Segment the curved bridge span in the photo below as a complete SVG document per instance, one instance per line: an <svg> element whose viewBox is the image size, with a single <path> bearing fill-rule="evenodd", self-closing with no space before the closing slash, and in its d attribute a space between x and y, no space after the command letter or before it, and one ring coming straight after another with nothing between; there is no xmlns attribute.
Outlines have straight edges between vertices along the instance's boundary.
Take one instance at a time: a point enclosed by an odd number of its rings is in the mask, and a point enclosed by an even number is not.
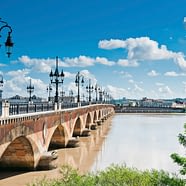
<svg viewBox="0 0 186 186"><path fill-rule="evenodd" d="M99 104L95 105L91 105L82 107L43 112L32 113L19 115L9 116L5 118L0 118L0 168L13 168L33 170L35 169L48 167L52 156L56 155L53 151L49 153L49 149L61 148L70 147L76 146L78 142L78 137L84 136L88 136L91 130L95 130L97 125L99 125L110 116L114 113L114 106L107 104Z"/></svg>

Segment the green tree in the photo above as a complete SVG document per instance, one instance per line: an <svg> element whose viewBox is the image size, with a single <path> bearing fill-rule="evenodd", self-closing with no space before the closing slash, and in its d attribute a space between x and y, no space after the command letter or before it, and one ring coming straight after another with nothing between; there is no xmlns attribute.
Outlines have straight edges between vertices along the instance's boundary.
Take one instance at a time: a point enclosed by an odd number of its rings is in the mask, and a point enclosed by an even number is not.
<svg viewBox="0 0 186 186"><path fill-rule="evenodd" d="M181 165L180 174L185 175L186 175L186 157L180 156L180 155L176 153L172 153L174 154L171 154L171 157L175 163L176 162L180 167ZM186 122L184 125L184 132L185 133L181 134L178 135L179 143L184 146L185 149L186 147Z"/></svg>

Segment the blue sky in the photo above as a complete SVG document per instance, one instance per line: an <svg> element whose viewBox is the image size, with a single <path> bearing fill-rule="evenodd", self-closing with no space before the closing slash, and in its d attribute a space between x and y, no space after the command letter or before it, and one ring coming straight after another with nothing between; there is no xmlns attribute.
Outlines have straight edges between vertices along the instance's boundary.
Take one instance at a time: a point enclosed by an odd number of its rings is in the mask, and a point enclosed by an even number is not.
<svg viewBox="0 0 186 186"><path fill-rule="evenodd" d="M49 83L49 73L51 69L55 69L55 57L59 56L59 68L64 70L65 76L63 88L68 96L69 90L73 90L75 96L78 92L74 82L76 73L80 71L86 78L85 87L90 78L93 85L97 84L112 95L115 98L140 98L145 97L158 99L159 98L167 98L186 97L186 31L184 23L186 0L121 0L43 0L7 0L0 3L1 20L7 21L13 30L12 37L14 43L13 52L10 58L6 57L5 49L2 45L0 49L0 70L4 77L3 96L4 98L18 94L23 96L27 96L26 88L31 77L35 90L34 94L37 96L47 97L47 93L46 88ZM7 32L4 28L1 33L0 43L4 44ZM53 89L53 96L55 92Z"/></svg>

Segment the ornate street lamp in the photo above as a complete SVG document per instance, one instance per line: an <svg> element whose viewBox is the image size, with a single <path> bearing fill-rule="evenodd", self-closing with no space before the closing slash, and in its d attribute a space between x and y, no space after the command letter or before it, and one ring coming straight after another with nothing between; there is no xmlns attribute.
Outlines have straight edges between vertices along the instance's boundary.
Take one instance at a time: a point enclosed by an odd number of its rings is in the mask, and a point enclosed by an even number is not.
<svg viewBox="0 0 186 186"><path fill-rule="evenodd" d="M0 23L1 23L4 25L0 27L0 33L4 28L8 28L9 29L7 39L5 43L5 46L7 50L7 52L6 52L8 57L10 57L10 56L12 52L12 48L14 44L12 41L11 37L12 29L8 24L7 22L1 20L1 17L0 19ZM1 38L1 34L0 36Z"/></svg>
<svg viewBox="0 0 186 186"><path fill-rule="evenodd" d="M58 67L58 57L56 57L56 68L54 74L52 70L51 71L49 75L50 76L51 84L55 84L56 88L55 97L55 101L54 99L55 103L59 104L58 103L58 94L59 96L58 91L58 87L60 83L63 84L65 74L64 76L63 69L60 74L59 72Z"/></svg>
<svg viewBox="0 0 186 186"><path fill-rule="evenodd" d="M31 83L31 79L30 78L30 83L27 87L27 91L29 94L29 102L31 102L31 95L34 91L34 87Z"/></svg>
<svg viewBox="0 0 186 186"><path fill-rule="evenodd" d="M49 85L46 90L47 90L48 94L48 101L50 102L51 101L51 97L52 87L50 83Z"/></svg>
<svg viewBox="0 0 186 186"><path fill-rule="evenodd" d="M71 104L73 101L73 90L70 90L69 93Z"/></svg>
<svg viewBox="0 0 186 186"><path fill-rule="evenodd" d="M96 98L96 102L98 102L98 93L100 90L100 89L96 83L95 88Z"/></svg>
<svg viewBox="0 0 186 186"><path fill-rule="evenodd" d="M80 103L80 83L81 83L83 87L84 81L84 76L80 74L80 73L79 71L76 75L75 83L78 88L78 93L77 98L78 106Z"/></svg>
<svg viewBox="0 0 186 186"><path fill-rule="evenodd" d="M65 90L64 92L63 87L61 93L60 91L61 95L61 101L62 103L65 95Z"/></svg>
<svg viewBox="0 0 186 186"><path fill-rule="evenodd" d="M86 87L86 89L88 93L88 98L90 104L91 101L91 94L94 90L94 88L91 84L91 79L89 79L89 83Z"/></svg>
<svg viewBox="0 0 186 186"><path fill-rule="evenodd" d="M102 86L99 90L99 100L102 104L102 101L104 101L104 98L103 100L104 96L104 90L102 90Z"/></svg>
<svg viewBox="0 0 186 186"><path fill-rule="evenodd" d="M3 77L4 76L0 75L0 87L2 87L3 87ZM0 90L0 101L2 101L2 92L3 92L2 88Z"/></svg>

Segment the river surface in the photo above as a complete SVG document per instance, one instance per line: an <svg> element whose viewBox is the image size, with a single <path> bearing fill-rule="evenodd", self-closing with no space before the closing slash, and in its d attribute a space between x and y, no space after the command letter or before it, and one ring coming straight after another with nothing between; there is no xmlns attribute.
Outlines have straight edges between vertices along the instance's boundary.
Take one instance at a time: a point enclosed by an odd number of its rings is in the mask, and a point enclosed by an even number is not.
<svg viewBox="0 0 186 186"><path fill-rule="evenodd" d="M74 148L59 149L58 152L59 157L57 162L58 168L52 170L46 171L18 172L0 172L0 186L8 186L12 185L17 186L22 186L35 180L43 178L44 176L48 178L55 178L60 176L59 169L60 165L69 164L80 171L80 173L93 172L104 169L112 164L125 164L130 167L135 167L142 170L147 169L162 169L171 172L178 173L179 167L174 163L170 157L170 153L176 152L184 155L184 150L178 141L178 134L183 133L184 129L183 126L186 121L186 114L168 114L164 115L152 114L116 114L107 120L103 125L99 126L97 130L91 132L91 136L80 138L80 147Z"/></svg>
<svg viewBox="0 0 186 186"><path fill-rule="evenodd" d="M125 164L130 167L135 167L141 170L150 169L156 169L160 170L162 169L169 172L178 173L179 167L174 163L170 157L171 153L175 152L183 155L185 154L184 149L178 142L178 134L184 132L184 124L186 121L186 115L184 114L171 115L169 114L165 115L149 114L140 115L142 114L122 114L114 116L112 120L112 127L110 132L103 144L102 149L98 155L94 164L91 169L93 171L104 169L109 165L113 163L116 164Z"/></svg>

